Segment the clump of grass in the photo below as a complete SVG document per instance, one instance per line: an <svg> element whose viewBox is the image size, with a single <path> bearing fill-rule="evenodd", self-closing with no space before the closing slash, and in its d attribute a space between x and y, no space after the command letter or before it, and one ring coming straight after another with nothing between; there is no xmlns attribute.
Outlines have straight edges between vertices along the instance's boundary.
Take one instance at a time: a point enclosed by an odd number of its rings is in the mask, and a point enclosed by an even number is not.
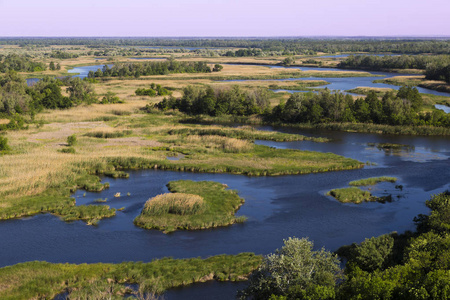
<svg viewBox="0 0 450 300"><path fill-rule="evenodd" d="M73 147L65 147L67 148L63 148L59 150L58 151L62 153L66 153L75 154L76 152L75 148Z"/></svg>
<svg viewBox="0 0 450 300"><path fill-rule="evenodd" d="M389 182L394 183L398 180L397 179L396 177L391 177L384 176L380 177L375 177L363 179L352 181L349 184L349 185L354 186L361 186L374 185L381 182Z"/></svg>
<svg viewBox="0 0 450 300"><path fill-rule="evenodd" d="M354 203L358 204L367 201L376 201L376 198L372 196L370 192L359 189L361 188L354 187L350 187L348 188L334 189L328 192L327 195L333 196L335 198L339 201L343 203Z"/></svg>
<svg viewBox="0 0 450 300"><path fill-rule="evenodd" d="M90 137L99 138L109 139L107 138L117 138L127 136L132 134L134 132L131 130L123 130L121 131L115 131L111 132L107 131L97 131L89 132L83 135Z"/></svg>
<svg viewBox="0 0 450 300"><path fill-rule="evenodd" d="M144 209L142 213L148 215L152 215L157 216L165 214L190 215L200 213L205 209L205 204L202 197L198 195L189 194L181 193L166 193L154 197L146 202Z"/></svg>
<svg viewBox="0 0 450 300"><path fill-rule="evenodd" d="M95 199L94 202L99 203L103 203L107 202L107 198L104 199L100 198L99 199Z"/></svg>
<svg viewBox="0 0 450 300"><path fill-rule="evenodd" d="M151 199L146 203L142 212L134 221L137 226L148 229L155 229L162 230L167 233L177 230L194 230L225 226L245 221L246 217L235 217L234 214L244 202L244 199L240 198L235 191L227 190L225 185L216 182L206 181L198 182L182 180L171 182L167 185L172 194L166 194L157 196Z"/></svg>

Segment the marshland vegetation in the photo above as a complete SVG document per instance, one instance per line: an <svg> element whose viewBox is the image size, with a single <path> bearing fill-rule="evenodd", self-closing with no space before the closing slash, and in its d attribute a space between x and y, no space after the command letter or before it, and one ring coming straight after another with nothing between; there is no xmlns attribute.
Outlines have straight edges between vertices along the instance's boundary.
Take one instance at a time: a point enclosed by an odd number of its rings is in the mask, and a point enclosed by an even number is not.
<svg viewBox="0 0 450 300"><path fill-rule="evenodd" d="M188 285L193 283L213 280L224 281L238 281L245 280L249 273L258 267L262 258L251 253L243 253L236 255L222 255L214 256L204 259L197 258L183 259L164 258L147 263L137 262L125 262L118 264L107 264L103 263L91 264L54 264L46 262L29 262L7 267L0 268L0 299L33 299L42 298L51 299L64 292L68 293L69 297L91 299L95 298L102 299L114 297L122 298L127 294L139 293L143 294L161 294L168 289ZM139 284L139 291L125 288L125 284Z"/></svg>
<svg viewBox="0 0 450 300"><path fill-rule="evenodd" d="M162 194L152 198L147 201L141 213L134 221L137 226L148 229L153 229L162 230L166 233L172 232L176 230L194 230L218 227L244 222L246 218L244 216L236 217L233 215L246 200L239 197L236 191L226 189L227 187L221 183L208 181L197 182L181 180L177 181L169 182L167 186L170 192L166 194Z"/></svg>
<svg viewBox="0 0 450 300"><path fill-rule="evenodd" d="M277 65L289 55L296 54L295 61L299 64L311 59L329 67L339 62L332 58L314 58L300 54L313 54L319 51L390 51L413 52L431 48L433 52L442 51L445 41L433 43L396 42L341 42L332 49L321 42L304 41L301 45L286 40L287 47L279 48L284 42L263 41L242 41L242 45L263 45L262 51L233 51L234 56L221 56L226 50L166 50L108 47L95 48L64 46L43 47L38 49L8 46L0 51L24 53L36 51L31 61L54 62L61 65L61 70L22 72L23 76L57 76L66 72L69 66L95 64L94 55L111 56L111 61L140 70L141 65L133 63L126 56L161 52L164 59L172 52L176 60L188 64L206 62L205 73L186 73L147 76L136 72L121 71L124 77L101 77L88 80L63 80L45 79L29 89L18 75L10 72L0 79L1 129L6 132L0 138L6 146L0 157L0 219L8 219L48 212L67 220L82 220L95 225L100 219L113 216L117 210L104 205L77 205L70 195L77 189L100 191L109 186L97 176L127 177L127 169L154 169L253 175L284 175L355 169L364 166L360 162L330 153L279 149L254 144L253 140L325 142L329 139L274 132L262 131L247 127L232 128L213 124L233 122L288 125L294 127L404 134L422 134L449 135L446 116L427 106L417 109L418 97L413 88L404 89L404 95L395 92L372 95L365 99L325 92L326 96L307 96L300 101L293 101L288 94L275 94L263 89L292 87L299 89L322 85L323 81L300 82L289 81L212 82L221 79L278 79L285 78L374 76L368 73L285 70L250 65L242 66L225 65L225 62L243 62L257 64ZM261 258L245 253L237 264L241 271L231 271L227 263L235 258L225 255L220 263L227 271L214 271L204 268L198 273L183 262L167 259L160 262L161 271L141 271L150 264L139 263L80 265L29 263L0 269L0 294L18 298L51 297L66 290L74 296L90 294L94 289L118 291L121 296L122 283L138 283L148 291L159 292L169 288L213 278L241 279L258 265ZM164 110L153 109L154 105L163 101L161 94L151 97L136 94L136 90L152 88L150 83L166 88L176 98L193 100L184 113L168 107ZM184 206L169 207L169 212L149 207L157 216L170 215L187 217L204 214L207 210L206 197L201 195ZM217 63L224 64L220 73L207 72ZM67 148L67 137L75 135L77 143ZM168 161L166 156L183 154L179 161ZM366 109L370 99L382 110ZM430 97L428 106L446 99ZM371 115L377 111L382 118L379 124ZM350 284L356 284L349 276L347 292L354 290ZM105 286L110 276L109 270L117 275ZM66 53L51 56L56 48ZM174 194L195 194L181 189ZM217 101L224 95L234 101ZM216 41L230 46L236 42ZM202 265L201 260L193 259L194 264ZM434 223L433 218L427 219L427 225ZM307 45L315 45L316 49L306 49ZM254 106L258 98L263 105ZM348 116L351 121L344 122L343 116ZM73 149L70 153L60 153L66 149ZM180 279L163 279L171 275ZM186 89L194 91L186 96ZM352 278L362 279L355 273ZM198 44L213 42L205 40ZM242 267L251 262L251 267ZM272 53L277 56L263 56Z"/></svg>

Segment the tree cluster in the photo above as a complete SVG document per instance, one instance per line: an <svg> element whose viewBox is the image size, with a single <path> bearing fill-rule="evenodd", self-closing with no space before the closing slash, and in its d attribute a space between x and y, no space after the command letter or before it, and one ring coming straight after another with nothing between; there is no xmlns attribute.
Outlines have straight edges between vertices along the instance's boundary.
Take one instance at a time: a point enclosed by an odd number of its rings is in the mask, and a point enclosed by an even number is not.
<svg viewBox="0 0 450 300"><path fill-rule="evenodd" d="M433 112L432 114L425 114L419 113L423 103L422 97L416 88L406 87L402 87L396 92L392 91L385 94L380 101L375 92L371 91L366 98L359 98L354 101L352 96L343 94L339 92L331 92L327 89L315 94L311 92L307 93L295 93L290 96L286 103L281 103L273 108L272 113L266 116L267 120L272 122L291 123L317 123L340 122L351 122L396 125L429 125L446 127L450 127L450 116L440 111Z"/></svg>
<svg viewBox="0 0 450 300"><path fill-rule="evenodd" d="M66 59L76 58L80 56L78 54L61 51L57 50L59 51L53 51L50 55L51 58Z"/></svg>
<svg viewBox="0 0 450 300"><path fill-rule="evenodd" d="M29 57L15 54L11 54L3 57L0 56L0 73L5 73L9 71L24 72L38 72L46 70L47 66L43 63L34 61Z"/></svg>
<svg viewBox="0 0 450 300"><path fill-rule="evenodd" d="M152 96L150 97L159 96L164 96L171 95L171 93L168 89L161 86L162 85L152 83L148 89L142 88L137 89L135 92L136 95L143 96Z"/></svg>
<svg viewBox="0 0 450 300"><path fill-rule="evenodd" d="M358 69L377 70L400 69L419 69L423 70L427 69L427 66L431 64L450 64L450 56L446 55L433 56L427 55L418 55L384 56L358 55L350 55L337 66L341 68Z"/></svg>
<svg viewBox="0 0 450 300"><path fill-rule="evenodd" d="M165 75L175 73L208 73L213 72L206 62L192 62L178 61L170 58L169 60L161 62L124 63L117 63L111 68L105 65L102 70L98 70L95 72L91 71L88 75L89 78L100 77L136 77L152 75Z"/></svg>
<svg viewBox="0 0 450 300"><path fill-rule="evenodd" d="M194 115L201 114L216 116L225 114L242 116L246 116L254 114L261 113L269 107L269 99L267 90L263 89L244 90L236 86L229 88L214 88L209 86L205 88L191 85L184 88L182 98L177 99L173 97L166 98L155 106L162 110L173 109L178 109L183 112Z"/></svg>
<svg viewBox="0 0 450 300"><path fill-rule="evenodd" d="M17 115L26 114L33 115L45 108L50 109L63 109L84 103L88 104L98 102L97 96L95 95L93 87L89 83L78 78L69 78L62 80L47 77L39 81L31 87L28 86L24 78L14 72L9 72L4 76L0 78L0 113L12 119ZM69 97L62 94L62 86L66 86Z"/></svg>
<svg viewBox="0 0 450 300"><path fill-rule="evenodd" d="M427 66L425 74L426 78L426 79L433 80L440 80L444 81L449 84L450 84L450 62L446 64L440 63L436 64L432 63Z"/></svg>

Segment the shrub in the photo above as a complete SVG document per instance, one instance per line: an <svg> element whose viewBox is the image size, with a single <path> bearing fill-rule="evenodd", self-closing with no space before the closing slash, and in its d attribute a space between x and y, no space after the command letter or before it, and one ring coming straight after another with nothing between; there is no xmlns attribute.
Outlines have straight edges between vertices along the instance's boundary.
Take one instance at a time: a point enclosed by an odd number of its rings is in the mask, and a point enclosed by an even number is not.
<svg viewBox="0 0 450 300"><path fill-rule="evenodd" d="M9 145L8 144L8 139L6 137L0 136L0 151L9 151L10 149Z"/></svg>
<svg viewBox="0 0 450 300"><path fill-rule="evenodd" d="M77 139L75 134L71 135L67 138L67 144L72 147L73 146L75 146L77 142Z"/></svg>

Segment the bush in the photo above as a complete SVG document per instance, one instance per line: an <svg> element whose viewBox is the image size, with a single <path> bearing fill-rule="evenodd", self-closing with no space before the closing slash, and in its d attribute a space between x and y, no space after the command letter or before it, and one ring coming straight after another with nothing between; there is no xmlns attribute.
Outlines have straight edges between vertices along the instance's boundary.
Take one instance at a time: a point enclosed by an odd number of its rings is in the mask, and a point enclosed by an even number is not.
<svg viewBox="0 0 450 300"><path fill-rule="evenodd" d="M68 153L75 154L76 152L76 150L72 147L67 147L69 148L64 148L60 150L59 151L59 152L64 153Z"/></svg>
<svg viewBox="0 0 450 300"><path fill-rule="evenodd" d="M77 142L77 139L75 134L71 135L67 138L67 144L72 147L73 146L75 146Z"/></svg>
<svg viewBox="0 0 450 300"><path fill-rule="evenodd" d="M241 299L267 299L272 296L287 296L288 299L325 299L334 298L334 289L336 281L340 276L339 260L337 256L323 249L317 251L313 251L313 243L307 239L290 238L284 241L284 246L273 254L266 256L258 270L253 273L249 280L250 285L244 290L240 292Z"/></svg>
<svg viewBox="0 0 450 300"><path fill-rule="evenodd" d="M0 136L0 151L2 152L11 150L10 149L10 147L8 145L8 139L6 137Z"/></svg>

